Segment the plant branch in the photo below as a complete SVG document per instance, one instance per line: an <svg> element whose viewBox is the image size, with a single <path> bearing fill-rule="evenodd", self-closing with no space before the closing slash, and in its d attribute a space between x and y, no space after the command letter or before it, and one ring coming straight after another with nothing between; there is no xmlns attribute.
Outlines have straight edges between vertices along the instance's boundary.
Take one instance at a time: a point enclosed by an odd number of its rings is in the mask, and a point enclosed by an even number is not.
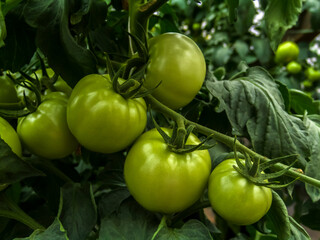
<svg viewBox="0 0 320 240"><path fill-rule="evenodd" d="M178 113L169 108L161 103L153 97L149 95L145 98L154 110L156 110L171 118L175 121L181 121L182 118L186 125L194 125L198 132L207 136L210 136L217 141L223 143L231 149L236 145L236 149L241 150L239 151L245 152L254 158L259 158L261 163L271 161L268 158L257 153L243 145L237 140L235 142L234 138L226 135L194 122L188 120ZM314 186L320 188L320 181L304 174L301 169L292 168L284 175L297 179L297 178L301 181ZM287 168L287 165L278 163L272 166L273 170L279 171Z"/></svg>

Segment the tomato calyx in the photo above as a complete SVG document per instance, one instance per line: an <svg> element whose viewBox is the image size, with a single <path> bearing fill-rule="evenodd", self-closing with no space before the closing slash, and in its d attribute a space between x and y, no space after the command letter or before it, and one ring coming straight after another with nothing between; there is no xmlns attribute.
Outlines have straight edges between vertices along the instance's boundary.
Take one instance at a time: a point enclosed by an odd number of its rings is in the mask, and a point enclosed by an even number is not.
<svg viewBox="0 0 320 240"><path fill-rule="evenodd" d="M297 160L297 155L295 154L282 157L275 158L263 163L260 162L260 158L254 158L252 161L248 154L244 154L244 159L240 160L236 151L234 151L234 157L236 161L237 165L233 166L236 171L251 182L255 184L255 185L267 187L272 189L276 189L283 188L288 186L298 179L295 179L289 183L281 184L279 181L273 180L282 176L286 174L293 166ZM292 162L288 167L276 172L266 173L264 171L269 168L276 164L284 161L284 160Z"/></svg>
<svg viewBox="0 0 320 240"><path fill-rule="evenodd" d="M171 151L176 153L183 154L189 153L198 150L204 150L209 149L215 146L217 144L207 144L207 142L211 139L211 135L206 138L200 143L196 145L192 145L186 144L188 138L195 128L195 126L193 125L189 125L186 129L183 122L183 121L176 123L174 121L173 126L172 135L170 136L165 132L164 132L154 119L152 116L152 118L153 122L156 128L168 146Z"/></svg>

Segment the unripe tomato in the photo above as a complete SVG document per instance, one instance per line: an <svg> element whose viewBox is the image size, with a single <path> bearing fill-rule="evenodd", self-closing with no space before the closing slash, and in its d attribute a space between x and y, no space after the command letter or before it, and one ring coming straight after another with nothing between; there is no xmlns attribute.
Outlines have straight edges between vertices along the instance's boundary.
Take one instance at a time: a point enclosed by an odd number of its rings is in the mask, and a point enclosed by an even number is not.
<svg viewBox="0 0 320 240"><path fill-rule="evenodd" d="M309 67L305 72L305 74L309 80L313 81L317 81L320 80L320 71L316 70L312 67Z"/></svg>
<svg viewBox="0 0 320 240"><path fill-rule="evenodd" d="M0 103L15 103L19 101L17 94L17 91L16 91L14 82L6 75L2 75L1 77L0 75Z"/></svg>
<svg viewBox="0 0 320 240"><path fill-rule="evenodd" d="M207 184L211 169L211 160L208 150L197 150L190 153L183 154L172 152L167 145L160 134L155 128L141 135L130 149L126 158L124 168L124 175L127 186L130 192L137 202L150 211L159 212L168 214L178 212L183 210L195 203L201 196ZM192 133L187 140L187 144L199 144L200 140ZM171 130L165 128L163 129L167 134L172 135Z"/></svg>
<svg viewBox="0 0 320 240"><path fill-rule="evenodd" d="M286 67L287 71L292 74L296 74L300 72L302 68L300 64L299 63L295 61L292 61L288 63Z"/></svg>
<svg viewBox="0 0 320 240"><path fill-rule="evenodd" d="M164 104L173 109L177 109L186 105L193 100L200 89L204 81L206 73L206 65L204 57L200 49L194 41L187 36L177 33L166 33L150 39L149 46L149 60L144 84L147 89L154 89L160 82L160 84L152 93L152 95Z"/></svg>
<svg viewBox="0 0 320 240"><path fill-rule="evenodd" d="M286 42L281 43L278 47L275 54L275 61L280 64L284 64L297 59L299 54L299 49L298 45L294 42L290 41L286 41Z"/></svg>
<svg viewBox="0 0 320 240"><path fill-rule="evenodd" d="M212 206L213 210L226 220L234 224L241 225L249 225L255 223L265 215L270 208L272 201L272 192L270 188L255 185L236 171L233 167L236 163L235 159L227 159L220 163L212 172L209 179L208 192L209 200Z"/></svg>
<svg viewBox="0 0 320 240"><path fill-rule="evenodd" d="M17 132L21 140L30 152L36 155L50 159L56 159L65 157L72 153L79 146L77 141L70 131L67 124L66 112L68 100L68 98L63 92L53 92L46 95L36 111L18 120Z"/></svg>
<svg viewBox="0 0 320 240"><path fill-rule="evenodd" d="M7 143L12 150L16 155L20 157L22 156L22 152L21 145L19 138L15 130L6 120L1 117L0 118L0 138ZM0 191L1 191L7 187L7 184L0 184Z"/></svg>
<svg viewBox="0 0 320 240"><path fill-rule="evenodd" d="M67 111L67 119L69 127L74 136L78 139L79 143L89 150L104 153L113 153L124 149L133 143L133 142L145 129L147 120L146 105L143 98L126 99L114 91L109 75L105 75L91 74L81 79L74 88L69 100Z"/></svg>

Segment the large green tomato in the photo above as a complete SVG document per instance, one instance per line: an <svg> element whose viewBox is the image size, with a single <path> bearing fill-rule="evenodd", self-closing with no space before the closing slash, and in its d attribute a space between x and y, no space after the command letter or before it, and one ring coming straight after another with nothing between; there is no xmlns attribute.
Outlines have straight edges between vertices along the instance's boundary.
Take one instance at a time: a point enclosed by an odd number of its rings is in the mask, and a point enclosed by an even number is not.
<svg viewBox="0 0 320 240"><path fill-rule="evenodd" d="M220 163L211 173L208 186L208 192L209 200L212 206L213 210L217 212L221 217L230 222L239 225L249 225L255 223L267 213L272 203L272 192L270 188L255 185L237 172L233 167L236 163L235 159L228 159Z"/></svg>
<svg viewBox="0 0 320 240"><path fill-rule="evenodd" d="M164 104L173 109L177 109L186 105L193 100L200 89L204 81L206 73L206 64L203 54L195 42L186 36L178 33L166 33L150 39L149 44L149 60L144 84L147 89L154 89L160 82L160 84L152 93L152 95Z"/></svg>
<svg viewBox="0 0 320 240"><path fill-rule="evenodd" d="M280 64L284 64L297 59L299 54L299 49L298 45L294 42L290 41L286 41L282 43L278 45L278 47L275 54L275 61Z"/></svg>
<svg viewBox="0 0 320 240"><path fill-rule="evenodd" d="M18 136L15 130L6 120L1 117L0 118L0 138L7 143L12 150L17 156L21 157L22 155L22 150L20 141ZM0 191L1 191L7 187L7 184L0 184Z"/></svg>
<svg viewBox="0 0 320 240"><path fill-rule="evenodd" d="M124 166L124 176L128 189L137 202L150 211L159 212L168 214L178 212L183 210L195 203L201 196L207 184L211 169L211 161L210 156L207 150L199 150L184 154L180 154L172 152L164 141L162 137L155 128L146 132L140 136L129 151ZM187 144L199 144L200 140L192 133L187 140ZM167 134L171 135L171 130L165 128L163 129Z"/></svg>
<svg viewBox="0 0 320 240"><path fill-rule="evenodd" d="M19 101L17 94L17 91L16 91L14 82L7 76L6 75L2 75L1 77L0 75L0 103L15 103Z"/></svg>
<svg viewBox="0 0 320 240"><path fill-rule="evenodd" d="M141 98L126 99L114 91L109 75L105 75L91 74L81 79L74 88L68 103L67 114L67 119L69 127L74 136L78 139L79 143L89 150L104 153L113 153L124 149L133 143L133 142L145 129L147 120L146 107L145 101Z"/></svg>
<svg viewBox="0 0 320 240"><path fill-rule="evenodd" d="M72 153L76 149L79 144L68 128L66 114L68 99L67 95L61 92L53 92L46 95L36 111L24 117L19 119L17 129L18 134L22 142L30 152L36 155L50 159L56 159L65 157Z"/></svg>

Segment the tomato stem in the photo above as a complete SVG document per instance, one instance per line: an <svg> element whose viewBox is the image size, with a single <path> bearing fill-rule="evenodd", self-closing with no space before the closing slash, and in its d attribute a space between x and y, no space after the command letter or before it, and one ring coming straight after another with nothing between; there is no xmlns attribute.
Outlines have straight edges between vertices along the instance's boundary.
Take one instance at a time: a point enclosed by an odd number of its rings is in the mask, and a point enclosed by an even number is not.
<svg viewBox="0 0 320 240"><path fill-rule="evenodd" d="M157 235L162 228L167 226L166 222L167 220L167 216L165 215L164 214L159 225L151 240L154 240Z"/></svg>
<svg viewBox="0 0 320 240"><path fill-rule="evenodd" d="M4 204L3 203L0 209L0 216L2 216L8 218L14 219L26 225L32 229L35 230L39 229L41 230L45 230L45 227L44 227L27 214L12 200L7 197L3 191L0 196L0 198Z"/></svg>
<svg viewBox="0 0 320 240"><path fill-rule="evenodd" d="M260 159L260 162L263 163L270 161L270 159L257 153L243 145L237 140L233 137L231 137L199 124L188 120L178 113L164 105L153 97L149 95L144 98L150 103L150 104L154 110L157 110L177 122L180 121L184 121L185 125L194 125L199 133L203 134L207 136L210 136L217 141L223 143L231 149L233 149L236 144L236 149L246 153L252 157ZM320 181L316 179L303 174L301 169L291 168L284 174L290 177L301 181L314 186L320 188ZM274 165L271 168L277 171L280 171L287 168L288 166L282 163L278 163Z"/></svg>

